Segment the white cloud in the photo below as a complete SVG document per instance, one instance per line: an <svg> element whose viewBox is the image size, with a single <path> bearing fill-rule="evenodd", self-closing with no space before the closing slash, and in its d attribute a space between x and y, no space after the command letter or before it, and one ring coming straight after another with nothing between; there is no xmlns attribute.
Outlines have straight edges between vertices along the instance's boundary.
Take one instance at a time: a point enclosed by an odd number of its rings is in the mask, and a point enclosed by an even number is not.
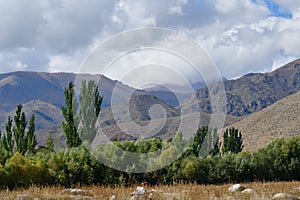
<svg viewBox="0 0 300 200"><path fill-rule="evenodd" d="M272 70L275 70L280 67L290 62L295 61L293 60L300 58L292 55L289 56L279 56L274 59L272 67Z"/></svg>
<svg viewBox="0 0 300 200"><path fill-rule="evenodd" d="M299 12L299 10L300 6L299 1L293 0L272 0L277 4L278 4L281 9L283 10L287 10L293 12Z"/></svg>
<svg viewBox="0 0 300 200"><path fill-rule="evenodd" d="M182 15L182 10L180 6L176 5L173 5L168 8L168 13L171 14L177 14Z"/></svg>
<svg viewBox="0 0 300 200"><path fill-rule="evenodd" d="M273 69L285 61L289 61L294 58L300 57L299 47L300 43L300 2L292 0L274 0L279 6L279 11L292 12L292 18L285 18L278 16L271 16L272 12L267 7L263 0L257 0L255 4L250 0L167 0L163 3L159 0L89 0L84 2L79 0L69 1L65 0L59 1L46 0L33 3L26 0L21 2L14 0L8 1L0 0L0 26L5 28L0 28L0 72L14 71L18 69L40 71L80 71L80 66L89 52L100 43L114 34L134 28L147 27L160 27L174 29L186 34L203 46L218 66L222 74L228 78L237 77L249 72L268 71ZM153 43L160 44L165 42L162 37L151 37L143 35L116 41L110 45L105 53L124 51L129 43L143 40L144 46ZM181 68L178 64L172 62L170 57L170 64ZM177 45L183 51L188 47ZM121 49L113 49L112 46L119 46ZM156 59L149 55L148 59ZM175 45L169 43L163 45ZM126 62L122 66L127 67Z"/></svg>
<svg viewBox="0 0 300 200"><path fill-rule="evenodd" d="M22 63L21 61L17 61L15 65L16 66L16 70L24 70L28 67L27 64Z"/></svg>

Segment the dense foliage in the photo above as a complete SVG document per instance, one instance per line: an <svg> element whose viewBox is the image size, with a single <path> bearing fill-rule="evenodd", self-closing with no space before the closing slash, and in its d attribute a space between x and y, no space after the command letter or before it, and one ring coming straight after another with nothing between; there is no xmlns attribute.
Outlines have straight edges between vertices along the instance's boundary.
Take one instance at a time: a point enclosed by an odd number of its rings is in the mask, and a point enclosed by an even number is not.
<svg viewBox="0 0 300 200"><path fill-rule="evenodd" d="M277 139L258 151L253 153L247 152L241 152L237 154L230 152L220 155L201 158L194 155L189 155L186 157L182 157L169 165L159 170L142 174L133 174L129 172L124 172L118 171L105 166L93 157L85 147L81 146L55 152L44 149L38 152L34 155L24 156L17 152L3 164L0 164L0 183L1 187L25 187L33 184L38 185L62 185L68 187L79 184L89 185L90 184L113 185L117 184L122 185L128 185L140 182L146 182L150 184L171 184L175 182L189 182L209 184L210 183L219 183L249 181L259 180L263 181L278 180L300 180L300 136L286 139ZM127 150L137 152L143 152L154 151L159 148L163 148L167 143L157 139L145 140L139 141L114 142L115 145ZM167 159L170 155L162 152L161 159ZM118 161L117 157L122 157L119 154L114 161ZM3 157L0 157L0 161L3 161Z"/></svg>

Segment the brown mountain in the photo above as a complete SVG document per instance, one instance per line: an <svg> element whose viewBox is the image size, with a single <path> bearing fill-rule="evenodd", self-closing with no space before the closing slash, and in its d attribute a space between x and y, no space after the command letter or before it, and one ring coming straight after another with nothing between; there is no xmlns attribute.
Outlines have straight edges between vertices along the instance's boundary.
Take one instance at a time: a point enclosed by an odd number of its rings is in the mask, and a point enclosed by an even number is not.
<svg viewBox="0 0 300 200"><path fill-rule="evenodd" d="M226 95L226 113L231 115L240 116L246 115L260 110L291 94L295 93L300 90L300 59L293 62L289 63L278 69L272 72L263 74L261 73L252 73L235 80L229 80L223 82ZM210 103L210 97L208 86L207 87L197 91L194 96L183 101L181 105L187 109L192 112L195 107L200 107L200 110L206 112L211 113L213 108ZM215 83L209 86L210 87L217 88L219 83ZM220 91L215 90L214 93L217 97Z"/></svg>
<svg viewBox="0 0 300 200"><path fill-rule="evenodd" d="M102 75L94 75L82 74L78 75L71 73L50 73L28 72L11 72L13 73L0 74L0 111L10 111L15 108L17 104L24 104L30 101L34 100L38 100L57 106L59 109L64 103L64 98L63 89L67 86L70 81L81 83L82 80L90 80L90 79L98 81L99 89L101 94L104 98L102 106L106 107L111 105L111 101L112 91L116 97L117 101L114 103L122 103L126 100L125 96L133 91L136 93L143 93L143 92L122 84L122 82L114 81ZM118 86L115 90L113 89ZM79 87L76 88L79 90Z"/></svg>
<svg viewBox="0 0 300 200"><path fill-rule="evenodd" d="M290 95L262 110L258 112L251 114L245 118L238 122L232 124L229 126L233 126L239 129L242 133L244 141L244 149L247 150L254 151L278 137L288 137L298 135L300 135L300 90L297 93Z"/></svg>

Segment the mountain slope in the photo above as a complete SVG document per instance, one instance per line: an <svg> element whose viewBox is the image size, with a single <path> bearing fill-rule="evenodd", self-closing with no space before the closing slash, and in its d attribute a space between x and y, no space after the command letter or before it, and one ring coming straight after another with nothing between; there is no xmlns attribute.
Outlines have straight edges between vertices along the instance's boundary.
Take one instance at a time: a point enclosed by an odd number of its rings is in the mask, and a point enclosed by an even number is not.
<svg viewBox="0 0 300 200"><path fill-rule="evenodd" d="M38 99L47 103L50 103L54 105L62 105L63 98L63 88L46 80L37 73L33 72L12 72L14 73L2 74L0 76L0 96L1 94L0 103L0 110L5 111L9 111L15 108L17 104L21 103L24 104L28 102L33 100Z"/></svg>
<svg viewBox="0 0 300 200"><path fill-rule="evenodd" d="M38 130L46 128L50 128L58 126L60 126L63 119L62 113L60 109L53 105L48 103L43 102L39 100L34 100L24 104L23 105L22 111L25 112L28 122L30 118L33 113L35 116L35 126L36 130ZM5 112L0 112L0 130L4 130L5 128L5 124L7 121L8 116L14 117L15 115L15 109L11 110L13 111Z"/></svg>
<svg viewBox="0 0 300 200"><path fill-rule="evenodd" d="M178 111L164 102L153 95L149 94L138 94L131 97L128 103L120 104L116 106L102 109L100 112L100 121L101 127L104 127L112 125L123 122L130 122L132 121L136 123L144 122L144 123L152 119L160 119L166 117L175 117L181 115ZM149 112L153 108L152 117ZM166 116L161 111L164 109ZM153 107L151 106L161 106L159 107Z"/></svg>
<svg viewBox="0 0 300 200"><path fill-rule="evenodd" d="M246 115L260 110L270 105L283 98L300 90L300 58L272 72L263 74L259 73L254 73L246 75L238 79L225 81L223 82L225 90L227 103L226 104L226 110L227 114L238 116ZM200 110L208 113L212 112L212 107L210 104L209 88L207 87L197 91L196 95L193 96L182 102L181 106L186 107L191 113L193 108L200 107ZM208 87L215 87L221 83L214 83ZM221 91L217 91L215 95L217 96ZM197 98L197 101L193 100Z"/></svg>
<svg viewBox="0 0 300 200"><path fill-rule="evenodd" d="M238 122L232 124L229 126L233 126L239 129L242 133L244 141L244 150L248 150L252 151L256 150L265 144L276 138L281 137L287 137L296 135L300 135L300 91L281 100L258 112L252 114Z"/></svg>
<svg viewBox="0 0 300 200"><path fill-rule="evenodd" d="M125 96L133 91L136 93L143 93L142 91L136 90L117 81L114 81L104 76L83 74L78 75L71 73L50 73L28 72L11 72L13 73L0 74L0 111L9 111L15 108L17 104L24 104L30 101L35 100L40 100L47 103L57 106L59 109L64 103L64 95L63 91L70 81L81 83L82 80L94 80L99 81L98 83L100 94L104 96L102 107L106 107L111 105L111 101L112 91L118 100L116 103L122 103L126 100ZM114 90L114 89L117 84L118 89ZM79 86L77 88L79 91Z"/></svg>

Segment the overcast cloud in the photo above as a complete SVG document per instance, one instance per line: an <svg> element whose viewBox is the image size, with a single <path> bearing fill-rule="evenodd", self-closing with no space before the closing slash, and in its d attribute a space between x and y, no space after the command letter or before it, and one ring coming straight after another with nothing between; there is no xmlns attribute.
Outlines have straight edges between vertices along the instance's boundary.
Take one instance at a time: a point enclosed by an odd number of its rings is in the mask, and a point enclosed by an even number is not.
<svg viewBox="0 0 300 200"><path fill-rule="evenodd" d="M235 78L250 72L265 72L270 71L288 62L300 57L300 2L293 0L163 0L85 0L52 0L34 1L0 0L0 73L22 70L54 72L62 71L69 72L79 72L82 64L91 51L101 43L114 35L127 30L144 27L161 27L178 31L190 37L203 47L215 63L222 75L227 78ZM155 42L159 43L162 38L158 38ZM176 63L171 62L176 69ZM122 63L123 69L126 64Z"/></svg>

